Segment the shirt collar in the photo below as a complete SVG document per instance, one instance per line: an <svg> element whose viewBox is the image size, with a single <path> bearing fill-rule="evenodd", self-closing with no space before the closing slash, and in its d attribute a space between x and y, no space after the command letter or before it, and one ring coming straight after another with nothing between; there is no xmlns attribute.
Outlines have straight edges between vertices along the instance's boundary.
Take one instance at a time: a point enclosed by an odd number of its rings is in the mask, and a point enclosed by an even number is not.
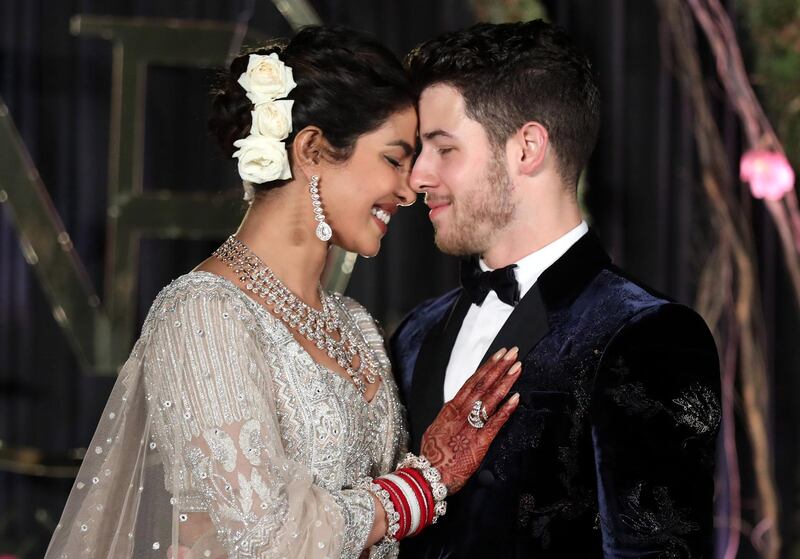
<svg viewBox="0 0 800 559"><path fill-rule="evenodd" d="M517 267L514 271L520 287L520 297L524 297L527 292L535 283L543 272L560 258L579 240L589 231L588 225L584 220L579 225L551 243L524 257L515 263ZM483 271L492 271L481 258L478 263Z"/></svg>

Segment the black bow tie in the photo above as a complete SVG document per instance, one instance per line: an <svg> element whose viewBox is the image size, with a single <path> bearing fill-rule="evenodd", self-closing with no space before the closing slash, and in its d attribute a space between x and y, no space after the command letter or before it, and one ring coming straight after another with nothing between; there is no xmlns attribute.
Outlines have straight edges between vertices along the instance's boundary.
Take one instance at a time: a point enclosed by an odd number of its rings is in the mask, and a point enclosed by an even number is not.
<svg viewBox="0 0 800 559"><path fill-rule="evenodd" d="M496 270L485 272L480 269L477 259L473 258L469 260L462 261L461 268L461 283L475 305L481 306L490 291L495 291L499 299L510 306L516 306L520 298L519 285L515 276L514 270L517 266L513 264Z"/></svg>

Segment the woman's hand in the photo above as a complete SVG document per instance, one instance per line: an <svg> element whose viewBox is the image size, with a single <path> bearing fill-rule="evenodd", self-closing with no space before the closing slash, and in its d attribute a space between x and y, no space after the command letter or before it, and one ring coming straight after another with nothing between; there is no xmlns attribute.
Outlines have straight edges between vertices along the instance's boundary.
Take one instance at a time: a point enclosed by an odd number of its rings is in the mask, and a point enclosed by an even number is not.
<svg viewBox="0 0 800 559"><path fill-rule="evenodd" d="M515 362L518 352L517 347L507 351L503 348L485 362L463 386L452 400L445 405L423 435L421 453L441 472L443 482L451 494L460 490L482 461L492 441L518 405L519 395L515 394L498 409L517 377L522 363ZM482 402L489 417L483 428L472 427L467 421L474 404L478 399Z"/></svg>

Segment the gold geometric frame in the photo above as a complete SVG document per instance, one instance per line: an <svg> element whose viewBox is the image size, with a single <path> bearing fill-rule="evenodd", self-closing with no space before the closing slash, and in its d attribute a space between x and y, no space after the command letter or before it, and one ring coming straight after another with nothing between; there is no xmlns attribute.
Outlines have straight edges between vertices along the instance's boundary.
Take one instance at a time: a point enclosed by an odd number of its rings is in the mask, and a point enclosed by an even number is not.
<svg viewBox="0 0 800 559"><path fill-rule="evenodd" d="M83 370L89 374L114 375L127 357L135 336L135 292L141 238L223 238L233 231L242 215L239 193L219 194L178 192L143 188L145 87L148 64L190 67L223 67L238 25L209 21L81 16L73 17L69 26L73 35L99 37L112 42L112 89L104 295L101 301L59 217L2 99L0 99L0 199L18 233L23 255L33 269L51 305L54 317L64 333ZM356 256L337 249L332 250L323 280L326 288L342 291L346 286ZM273 0L273 4L295 30L306 25L320 23L317 15L305 0ZM265 41L266 37L249 31L243 42L253 44Z"/></svg>
<svg viewBox="0 0 800 559"><path fill-rule="evenodd" d="M135 283L137 275L140 238L222 238L234 230L241 217L240 194L187 193L143 188L142 176L144 149L144 98L147 64L158 64L170 66L222 67L238 28L236 24L202 21L105 17L77 15L71 19L70 28L74 35L99 37L113 42L111 125L110 130L105 298L101 301L72 242L4 103L0 97L0 200L17 233L24 258L32 268L84 373L113 377L127 358L135 336ZM47 454L36 448L6 447L0 440L0 469L33 476L74 477L83 457L82 448L59 455ZM322 280L327 290L344 291L357 255L335 248L331 250ZM307 0L271 0L294 30L321 22ZM263 42L267 37L248 31L244 44Z"/></svg>

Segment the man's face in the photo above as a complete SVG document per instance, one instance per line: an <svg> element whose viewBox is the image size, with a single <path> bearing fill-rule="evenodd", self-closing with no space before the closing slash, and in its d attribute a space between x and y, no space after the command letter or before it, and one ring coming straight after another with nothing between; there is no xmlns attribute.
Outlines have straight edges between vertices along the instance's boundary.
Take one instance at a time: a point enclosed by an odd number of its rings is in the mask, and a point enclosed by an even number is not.
<svg viewBox="0 0 800 559"><path fill-rule="evenodd" d="M419 101L420 134L422 150L414 165L410 180L413 190L425 194L426 204L431 208L429 216L435 229L435 241L439 249L448 254L459 255L482 254L489 249L500 232L509 224L515 213L511 182L507 170L505 150L499 150L492 145L483 126L466 115L464 99L458 90L448 85L438 84L424 89Z"/></svg>

